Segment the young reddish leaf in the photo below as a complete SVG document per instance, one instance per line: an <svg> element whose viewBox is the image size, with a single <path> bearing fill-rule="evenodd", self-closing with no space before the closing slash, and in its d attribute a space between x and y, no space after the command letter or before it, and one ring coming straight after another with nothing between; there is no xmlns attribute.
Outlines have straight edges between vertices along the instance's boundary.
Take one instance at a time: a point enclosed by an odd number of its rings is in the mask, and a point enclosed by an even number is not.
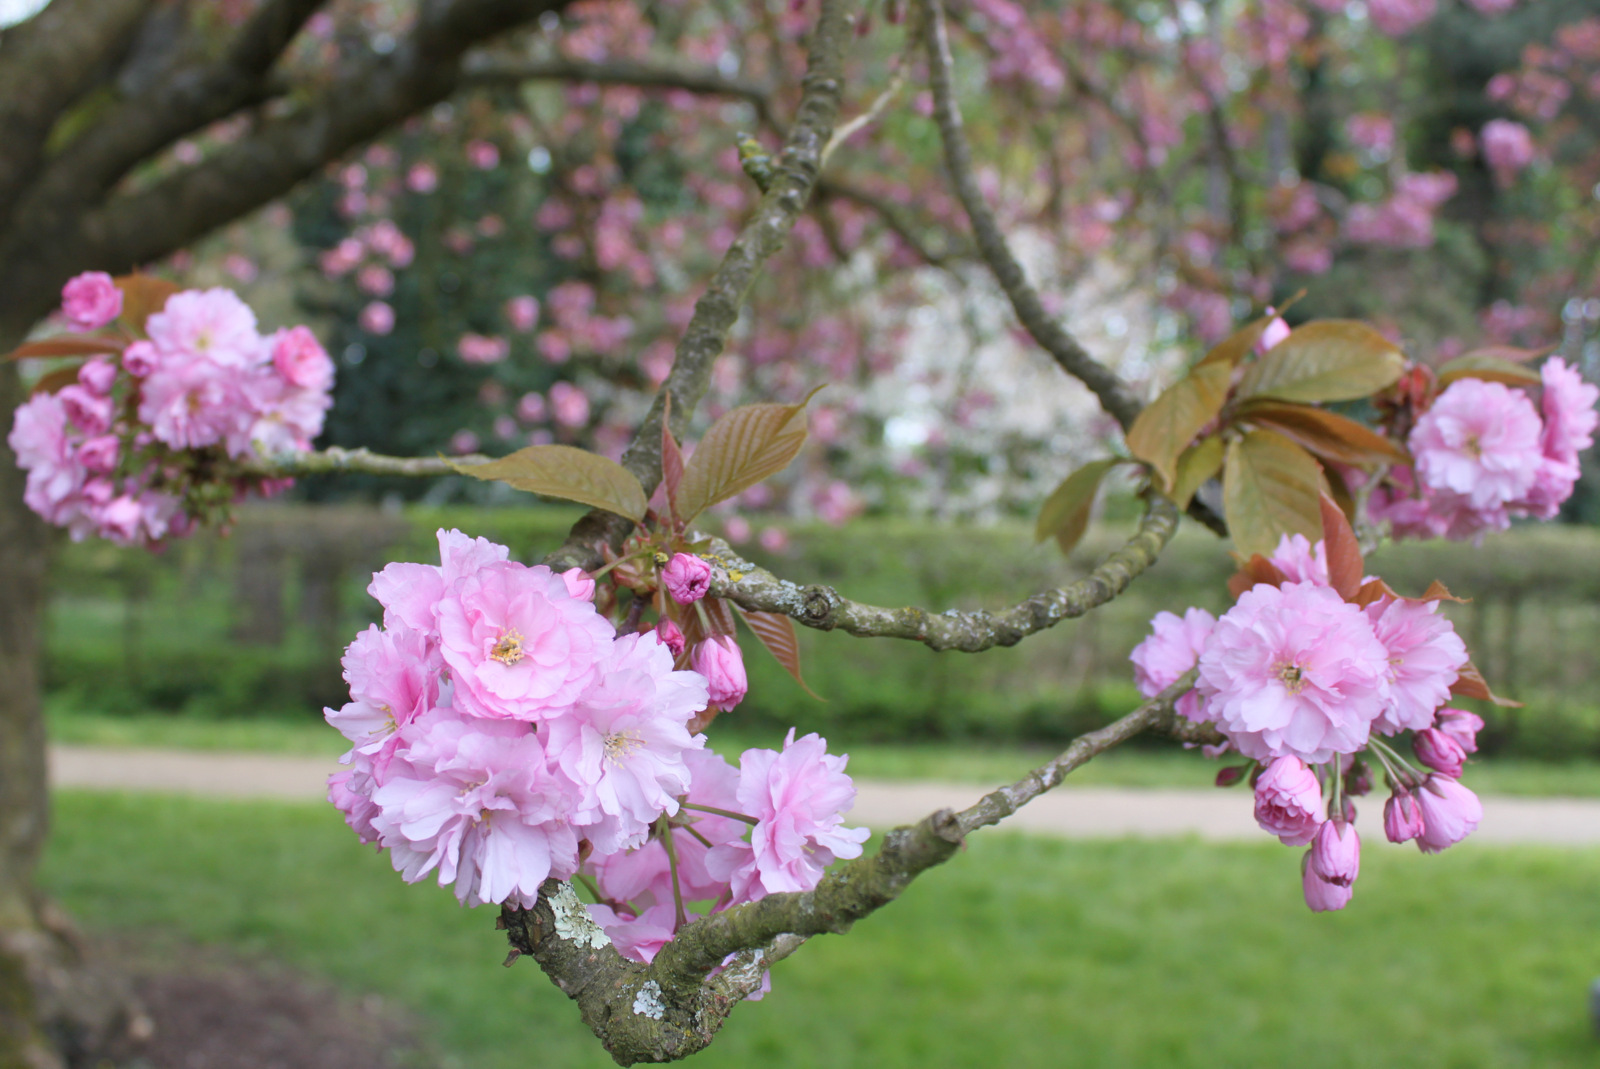
<svg viewBox="0 0 1600 1069"><path fill-rule="evenodd" d="M1399 596L1383 579L1373 579L1363 584L1353 600L1355 604L1363 608L1385 597L1394 598Z"/></svg>
<svg viewBox="0 0 1600 1069"><path fill-rule="evenodd" d="M1048 537L1055 537L1064 554L1069 553L1081 538L1087 528L1098 488L1105 474L1120 461L1116 457L1092 462L1072 473L1054 490L1041 509L1035 528L1035 542L1042 541Z"/></svg>
<svg viewBox="0 0 1600 1069"><path fill-rule="evenodd" d="M42 376L34 385L31 391L32 396L42 393L53 394L78 381L79 366L75 365L53 370Z"/></svg>
<svg viewBox="0 0 1600 1069"><path fill-rule="evenodd" d="M1448 601L1459 604L1469 604L1471 599L1460 598L1452 594L1444 584L1438 580L1433 580L1420 598L1414 599L1425 602L1442 601Z"/></svg>
<svg viewBox="0 0 1600 1069"><path fill-rule="evenodd" d="M1246 554L1271 554L1283 534L1302 534L1314 540L1321 530L1321 473L1316 461L1303 449L1279 435L1265 431L1253 431L1228 446L1224 472L1224 505L1226 522L1239 552Z"/></svg>
<svg viewBox="0 0 1600 1069"><path fill-rule="evenodd" d="M1245 592L1257 585L1264 583L1277 587L1287 581L1287 577L1278 567L1265 557L1259 554L1255 554L1242 564L1240 568L1228 581L1228 590L1235 600Z"/></svg>
<svg viewBox="0 0 1600 1069"><path fill-rule="evenodd" d="M83 356L119 353L125 349L128 343L126 339L93 335L71 334L63 334L24 344L5 355L5 359L49 358Z"/></svg>
<svg viewBox="0 0 1600 1069"><path fill-rule="evenodd" d="M1176 475L1170 496L1179 509L1186 509L1197 490L1221 470L1224 458L1224 444L1220 435L1210 435L1181 453L1176 466Z"/></svg>
<svg viewBox="0 0 1600 1069"><path fill-rule="evenodd" d="M120 318L133 328L143 333L149 316L164 309L169 298L182 290L181 286L167 280L137 272L129 275L120 276L114 280L117 287L123 293L123 306Z"/></svg>
<svg viewBox="0 0 1600 1069"><path fill-rule="evenodd" d="M1245 325L1208 351L1197 364L1202 365L1221 363L1231 369L1250 353L1267 327L1275 316L1263 316Z"/></svg>
<svg viewBox="0 0 1600 1069"><path fill-rule="evenodd" d="M1369 325L1352 320L1321 320L1302 325L1260 359L1247 367L1237 392L1241 398L1259 397L1301 402L1320 402L1350 400L1369 396L1394 384L1404 369L1404 358L1400 349Z"/></svg>
<svg viewBox="0 0 1600 1069"><path fill-rule="evenodd" d="M706 597L696 604L702 606L711 626L710 633L731 636L737 634L736 619L730 603L720 598Z"/></svg>
<svg viewBox="0 0 1600 1069"><path fill-rule="evenodd" d="M1342 474L1336 466L1324 466L1322 471L1324 491L1330 495L1348 519L1358 514L1357 504Z"/></svg>
<svg viewBox="0 0 1600 1069"><path fill-rule="evenodd" d="M675 527L681 529L677 500L684 473L684 461L682 452L670 429L671 394L668 394L665 403L662 428L662 459L663 477L662 486Z"/></svg>
<svg viewBox="0 0 1600 1069"><path fill-rule="evenodd" d="M1460 671L1456 682L1451 689L1452 696L1489 701L1498 706L1514 708L1521 708L1523 703L1501 697L1493 693L1477 667L1469 661Z"/></svg>
<svg viewBox="0 0 1600 1069"><path fill-rule="evenodd" d="M809 686L802 677L798 641L793 622L788 616L744 609L736 605L735 609L740 617L758 639L796 681L811 697L822 700Z"/></svg>
<svg viewBox="0 0 1600 1069"><path fill-rule="evenodd" d="M639 480L619 464L605 457L566 445L543 445L528 447L502 458L479 465L450 464L456 471L487 481L499 481L518 489L546 496L574 501L611 512L637 522L645 516L649 504Z"/></svg>
<svg viewBox="0 0 1600 1069"><path fill-rule="evenodd" d="M1312 452L1329 460L1356 466L1390 463L1409 464L1411 457L1400 445L1349 418L1321 409L1299 404L1271 401L1255 401L1241 407L1240 416L1277 432Z"/></svg>
<svg viewBox="0 0 1600 1069"><path fill-rule="evenodd" d="M732 409L715 422L687 461L678 497L681 519L687 523L709 506L732 497L786 467L798 453L807 435L805 408L809 398L797 405L757 404Z"/></svg>
<svg viewBox="0 0 1600 1069"><path fill-rule="evenodd" d="M1231 368L1226 362L1195 366L1187 375L1164 392L1142 411L1126 435L1127 446L1133 455L1151 465L1162 490L1170 489L1175 483L1177 460L1198 433L1218 414L1226 397Z"/></svg>
<svg viewBox="0 0 1600 1069"><path fill-rule="evenodd" d="M1531 385L1538 386L1543 381L1539 373L1490 350L1478 350L1447 362L1436 369L1437 383L1441 389L1462 378L1471 378L1504 383L1515 386ZM1537 355L1537 351L1527 351L1530 356Z"/></svg>
<svg viewBox="0 0 1600 1069"><path fill-rule="evenodd" d="M1330 495L1324 493L1320 498L1320 508L1323 528L1324 553L1332 589L1347 601L1354 601L1361 590L1364 564L1360 546L1347 517Z"/></svg>

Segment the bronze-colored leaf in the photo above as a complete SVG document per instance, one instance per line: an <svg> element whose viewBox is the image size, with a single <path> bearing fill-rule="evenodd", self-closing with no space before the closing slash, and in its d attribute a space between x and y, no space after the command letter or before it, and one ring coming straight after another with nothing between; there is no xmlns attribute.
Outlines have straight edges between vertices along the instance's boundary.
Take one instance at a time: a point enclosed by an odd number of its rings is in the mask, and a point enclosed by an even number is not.
<svg viewBox="0 0 1600 1069"><path fill-rule="evenodd" d="M796 405L762 404L743 406L729 411L714 423L687 461L678 500L682 520L687 524L706 508L739 493L786 467L797 455L807 436L805 408L810 398Z"/></svg>
<svg viewBox="0 0 1600 1069"><path fill-rule="evenodd" d="M1443 601L1448 601L1459 604L1469 604L1471 599L1463 598L1453 595L1443 583L1437 579L1432 581L1421 597L1415 600L1426 602Z"/></svg>
<svg viewBox="0 0 1600 1069"><path fill-rule="evenodd" d="M1282 436L1266 431L1253 431L1228 446L1224 472L1225 519L1238 551L1247 554L1271 554L1283 534L1302 534L1313 540L1319 536L1321 527L1321 479L1318 464L1305 450Z"/></svg>
<svg viewBox="0 0 1600 1069"><path fill-rule="evenodd" d="M1301 402L1329 402L1367 397L1394 384L1404 369L1404 356L1396 346L1368 324L1351 320L1318 320L1299 327L1255 363L1248 366L1237 390L1240 398L1258 397Z"/></svg>
<svg viewBox="0 0 1600 1069"><path fill-rule="evenodd" d="M662 486L669 510L676 522L679 512L677 500L683 478L685 465L683 455L679 445L671 433L666 416L670 414L670 394L663 420L662 433L662 463L663 475Z"/></svg>
<svg viewBox="0 0 1600 1069"><path fill-rule="evenodd" d="M507 456L484 464L450 464L458 472L487 481L499 481L521 490L589 505L640 522L647 511L648 503L639 480L619 464L605 457L566 445L542 445L525 448Z"/></svg>
<svg viewBox="0 0 1600 1069"><path fill-rule="evenodd" d="M1187 508L1195 493L1221 470L1224 458L1224 443L1220 435L1212 435L1204 438L1183 452L1178 459L1171 498L1180 510Z"/></svg>
<svg viewBox="0 0 1600 1069"><path fill-rule="evenodd" d="M1436 371L1438 384L1442 388L1462 378L1474 378L1517 386L1530 385L1537 386L1542 383L1541 374L1488 349L1465 354L1442 365ZM1536 351L1528 351L1531 355Z"/></svg>
<svg viewBox="0 0 1600 1069"><path fill-rule="evenodd" d="M1384 580L1375 578L1363 584L1353 600L1355 604L1363 608L1386 597L1393 598L1399 596Z"/></svg>
<svg viewBox="0 0 1600 1069"><path fill-rule="evenodd" d="M811 689L802 676L798 640L792 620L786 615L749 610L733 605L739 616L763 645L807 693L818 700L824 700Z"/></svg>
<svg viewBox="0 0 1600 1069"><path fill-rule="evenodd" d="M1277 588L1287 581L1287 577L1279 567L1258 552L1242 563L1240 567L1229 580L1227 586L1232 597L1236 600L1245 592L1265 582Z"/></svg>
<svg viewBox="0 0 1600 1069"><path fill-rule="evenodd" d="M1225 399L1232 367L1224 362L1198 365L1143 410L1127 433L1126 442L1132 455L1152 466L1161 489L1168 490L1175 484L1177 460L1194 438L1219 412Z"/></svg>
<svg viewBox="0 0 1600 1069"><path fill-rule="evenodd" d="M1362 585L1364 562L1359 543L1347 517L1331 496L1324 494L1319 498L1323 532L1324 554L1331 588L1346 601L1354 601L1359 595Z"/></svg>
<svg viewBox="0 0 1600 1069"><path fill-rule="evenodd" d="M79 366L75 365L68 367L58 368L43 375L32 387L31 394L49 393L53 394L77 382L79 373Z"/></svg>
<svg viewBox="0 0 1600 1069"><path fill-rule="evenodd" d="M121 338L79 334L63 334L33 342L25 343L6 355L4 359L52 358L117 354L124 350L129 342Z"/></svg>
<svg viewBox="0 0 1600 1069"><path fill-rule="evenodd" d="M1241 407L1240 416L1277 432L1316 454L1330 460L1354 466L1367 466L1383 463L1410 464L1411 457L1400 445L1356 421L1329 411L1304 405L1277 401L1254 401Z"/></svg>
<svg viewBox="0 0 1600 1069"><path fill-rule="evenodd" d="M123 295L123 305L120 318L135 330L144 333L148 316L162 310L171 296L181 291L182 287L170 281L139 272L115 278L114 282Z"/></svg>
<svg viewBox="0 0 1600 1069"><path fill-rule="evenodd" d="M1042 507L1035 528L1035 541L1042 541L1048 537L1055 537L1064 554L1070 553L1087 529L1093 504L1100 484L1105 474L1120 461L1114 457L1091 462L1069 475L1052 493Z"/></svg>
<svg viewBox="0 0 1600 1069"><path fill-rule="evenodd" d="M1514 708L1521 708L1523 703L1500 697L1493 692L1476 666L1469 661L1460 671L1457 681L1451 688L1451 696L1489 701L1498 706Z"/></svg>

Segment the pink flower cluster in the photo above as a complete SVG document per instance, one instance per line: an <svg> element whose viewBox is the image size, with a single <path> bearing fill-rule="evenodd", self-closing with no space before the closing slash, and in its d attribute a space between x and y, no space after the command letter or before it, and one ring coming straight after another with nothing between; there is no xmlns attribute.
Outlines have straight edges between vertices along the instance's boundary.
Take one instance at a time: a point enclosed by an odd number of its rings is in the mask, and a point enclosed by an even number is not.
<svg viewBox="0 0 1600 1069"><path fill-rule="evenodd" d="M28 475L26 501L36 512L80 538L92 533L122 543L148 543L186 532L196 516L186 496L192 490L194 450L214 450L236 459L309 449L331 404L334 364L305 326L259 335L253 312L230 290L177 292L142 324L128 324L148 336L129 342L126 334L104 336L107 353L81 365L76 382L55 392L40 392L18 409L8 441ZM121 315L121 295L107 275L91 273L75 277L64 289L64 312L78 327L99 330ZM239 479L234 490L274 492L286 483ZM120 350L120 367L108 358Z"/></svg>
<svg viewBox="0 0 1600 1069"><path fill-rule="evenodd" d="M1580 474L1579 454L1591 446L1600 414L1594 409L1600 390L1559 358L1551 358L1541 368L1542 389L1538 409L1525 391L1469 377L1451 383L1419 418L1408 439L1415 466L1391 471L1369 500L1373 520L1389 521L1394 537L1467 539L1507 527L1514 516L1551 519L1571 494Z"/></svg>
<svg viewBox="0 0 1600 1069"><path fill-rule="evenodd" d="M1219 618L1193 608L1182 619L1166 612L1155 617L1152 634L1132 653L1136 684L1151 697L1195 669L1198 684L1177 703L1180 714L1212 725L1255 767L1255 815L1261 827L1288 845L1311 845L1304 865L1304 891L1312 910L1338 909L1348 902L1360 860L1350 797L1371 787L1363 770L1367 754L1382 762L1394 791L1385 817L1387 835L1396 842L1415 838L1424 851L1435 852L1465 837L1482 817L1475 796L1456 782L1483 722L1470 714L1444 707L1468 662L1465 645L1435 603L1380 594L1363 605L1347 601L1329 585L1325 548L1298 535L1284 537L1270 560L1284 581L1259 583L1241 593L1234 607ZM1414 754L1428 772L1417 771L1381 738L1412 731Z"/></svg>
<svg viewBox="0 0 1600 1069"><path fill-rule="evenodd" d="M375 575L369 591L384 607L384 622L358 635L343 659L352 701L325 717L353 743L342 770L330 779L329 797L363 841L385 848L408 883L432 873L465 904L533 904L546 877L571 878L585 861L605 899L590 909L623 952L646 961L687 918L677 903L709 901L717 909L779 891L811 889L833 858L859 856L867 831L840 826L855 793L840 757L829 756L817 735L787 739L783 751L749 750L738 770L705 748L705 737L688 730L718 688L698 672L676 670L668 629L620 635L594 607L595 582L578 569L561 574L512 562L504 546L441 529L439 566L394 562Z"/></svg>

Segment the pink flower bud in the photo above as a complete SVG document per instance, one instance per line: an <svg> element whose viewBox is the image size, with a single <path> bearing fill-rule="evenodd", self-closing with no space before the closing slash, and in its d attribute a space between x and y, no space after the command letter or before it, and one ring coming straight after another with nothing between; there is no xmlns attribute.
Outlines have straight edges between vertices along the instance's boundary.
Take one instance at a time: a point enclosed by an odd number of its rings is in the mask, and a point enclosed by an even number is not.
<svg viewBox="0 0 1600 1069"><path fill-rule="evenodd" d="M561 573L561 577L565 583L568 591L573 597L586 601L592 601L596 590L596 581L580 568L573 568Z"/></svg>
<svg viewBox="0 0 1600 1069"><path fill-rule="evenodd" d="M77 384L61 389L57 395L71 423L91 435L100 434L109 428L114 406L109 398L92 392Z"/></svg>
<svg viewBox="0 0 1600 1069"><path fill-rule="evenodd" d="M661 642L669 648L675 658L681 656L686 646L686 639L680 628L671 619L663 619L656 625L656 633Z"/></svg>
<svg viewBox="0 0 1600 1069"><path fill-rule="evenodd" d="M154 345L148 341L134 341L124 352L122 358L123 367L131 375L142 378L149 375L155 368L159 360L159 355Z"/></svg>
<svg viewBox="0 0 1600 1069"><path fill-rule="evenodd" d="M1359 838L1353 826L1342 820L1324 822L1317 832L1311 849L1307 854L1303 874L1303 888L1308 906L1315 912L1342 909L1349 902L1360 867Z"/></svg>
<svg viewBox="0 0 1600 1069"><path fill-rule="evenodd" d="M1384 827L1386 836L1392 843L1402 843L1416 838L1422 834L1424 826L1421 810L1415 797L1408 791L1401 789L1391 795L1384 807Z"/></svg>
<svg viewBox="0 0 1600 1069"><path fill-rule="evenodd" d="M1263 830L1278 837L1285 845L1298 846L1311 842L1323 820L1321 813L1322 797L1320 785L1314 773L1298 757L1286 756L1271 761L1258 779L1255 788L1255 817Z"/></svg>
<svg viewBox="0 0 1600 1069"><path fill-rule="evenodd" d="M97 395L104 396L109 394L117 374L115 366L105 359L95 358L87 362L79 368L78 381L84 388Z"/></svg>
<svg viewBox="0 0 1600 1069"><path fill-rule="evenodd" d="M1413 739L1413 749L1419 761L1434 771L1452 778L1460 778L1466 753L1454 738L1435 728L1429 728L1416 733Z"/></svg>
<svg viewBox="0 0 1600 1069"><path fill-rule="evenodd" d="M95 330L108 324L121 313L123 300L122 294L109 275L103 272L85 272L71 279L63 288L63 311L73 326L80 330Z"/></svg>
<svg viewBox="0 0 1600 1069"><path fill-rule="evenodd" d="M76 455L77 462L89 471L104 474L112 472L115 468L120 449L119 441L115 435L103 435L88 439L79 448Z"/></svg>
<svg viewBox="0 0 1600 1069"><path fill-rule="evenodd" d="M1418 846L1424 853L1436 853L1462 840L1476 829L1483 816L1481 803L1475 794L1454 779L1434 774L1426 779L1416 796L1422 814L1423 828L1417 837Z"/></svg>
<svg viewBox="0 0 1600 1069"><path fill-rule="evenodd" d="M1264 353L1270 350L1290 335L1291 330L1287 323L1280 317L1275 316L1265 327L1256 344L1257 353Z"/></svg>
<svg viewBox="0 0 1600 1069"><path fill-rule="evenodd" d="M1244 765L1223 766L1215 775L1215 786L1221 788L1231 786L1239 782L1245 778L1245 773L1250 766Z"/></svg>
<svg viewBox="0 0 1600 1069"><path fill-rule="evenodd" d="M1435 725L1436 729L1453 739L1466 754L1477 753L1476 735L1485 727L1483 719L1475 714L1464 710L1446 708L1439 710Z"/></svg>
<svg viewBox="0 0 1600 1069"><path fill-rule="evenodd" d="M273 364L280 376L291 385L311 389L326 390L332 383L334 375L333 362L310 329L302 325L278 333L273 339L271 355Z"/></svg>
<svg viewBox="0 0 1600 1069"><path fill-rule="evenodd" d="M680 604L692 604L705 596L709 589L712 571L711 565L700 557L678 552L661 571L662 583L675 601Z"/></svg>
<svg viewBox="0 0 1600 1069"><path fill-rule="evenodd" d="M747 692L748 684L740 647L732 637L718 634L711 636L695 647L691 657L691 668L707 680L709 688L709 704L726 711L738 705Z"/></svg>

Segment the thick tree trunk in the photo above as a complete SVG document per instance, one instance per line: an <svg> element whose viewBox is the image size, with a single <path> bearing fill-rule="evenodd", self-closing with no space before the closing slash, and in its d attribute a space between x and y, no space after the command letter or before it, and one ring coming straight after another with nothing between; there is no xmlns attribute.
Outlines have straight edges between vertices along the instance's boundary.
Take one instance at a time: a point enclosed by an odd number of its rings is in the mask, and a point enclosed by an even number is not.
<svg viewBox="0 0 1600 1069"><path fill-rule="evenodd" d="M0 363L0 624L0 1068L52 1069L80 1064L125 1032L133 1009L114 974L91 966L65 917L38 896L32 882L48 828L49 806L45 744L38 671L46 572L53 534L22 502L24 478L5 439L14 409L26 398L13 363ZM0 313L0 353L20 342L27 324L5 321L10 309Z"/></svg>

